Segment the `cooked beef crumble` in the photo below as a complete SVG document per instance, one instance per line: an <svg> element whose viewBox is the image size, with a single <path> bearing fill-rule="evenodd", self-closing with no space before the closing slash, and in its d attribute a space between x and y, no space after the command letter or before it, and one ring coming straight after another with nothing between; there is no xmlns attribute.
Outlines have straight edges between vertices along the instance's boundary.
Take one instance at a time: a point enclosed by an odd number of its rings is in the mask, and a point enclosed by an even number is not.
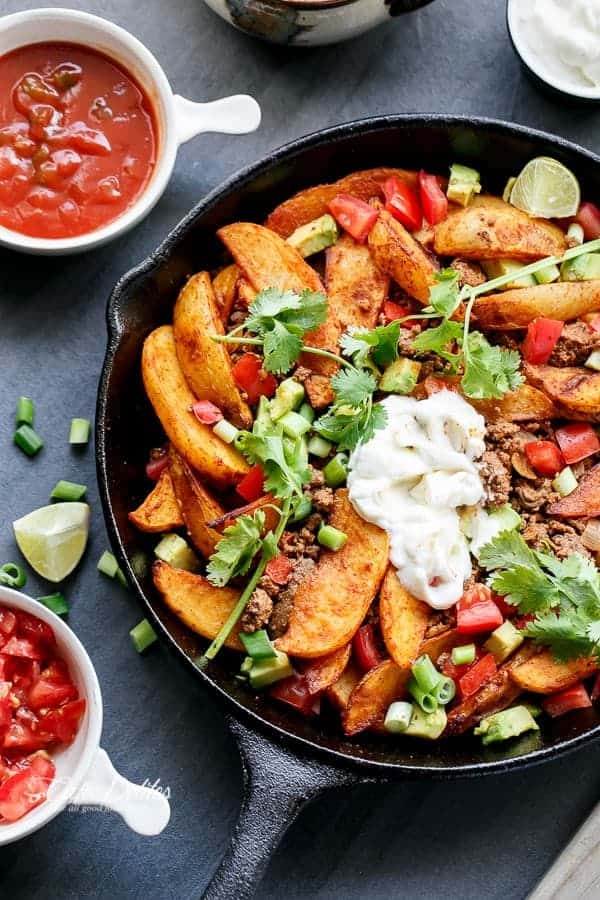
<svg viewBox="0 0 600 900"><path fill-rule="evenodd" d="M248 602L240 620L241 630L247 633L252 633L260 629L268 622L273 610L273 603L271 598L267 592L259 586L253 592Z"/></svg>
<svg viewBox="0 0 600 900"><path fill-rule="evenodd" d="M459 286L468 285L474 287L484 283L487 279L480 265L474 262L459 258L455 258L450 264L450 267L459 273Z"/></svg>
<svg viewBox="0 0 600 900"><path fill-rule="evenodd" d="M577 366L582 366L593 351L600 349L600 333L592 331L584 321L576 321L565 324L560 337L549 360L549 364L560 367Z"/></svg>
<svg viewBox="0 0 600 900"><path fill-rule="evenodd" d="M555 519L543 517L536 513L523 516L525 523L523 534L525 541L537 549L550 548L560 560L577 553L590 558L591 554L581 541L581 533L586 525L584 521L574 520L567 522Z"/></svg>

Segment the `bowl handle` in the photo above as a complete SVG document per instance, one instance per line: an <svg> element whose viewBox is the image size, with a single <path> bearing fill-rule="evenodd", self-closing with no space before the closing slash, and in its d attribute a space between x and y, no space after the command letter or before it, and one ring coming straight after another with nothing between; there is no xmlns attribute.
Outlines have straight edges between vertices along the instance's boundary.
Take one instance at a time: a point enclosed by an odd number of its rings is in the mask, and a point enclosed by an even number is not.
<svg viewBox="0 0 600 900"><path fill-rule="evenodd" d="M132 783L119 774L113 766L106 752L99 747L83 784L70 802L77 806L87 806L102 807L118 813L132 830L141 835L152 836L160 834L169 822L170 810L168 799L156 789Z"/></svg>
<svg viewBox="0 0 600 900"><path fill-rule="evenodd" d="M245 134L257 130L261 120L261 109L254 97L239 94L204 103L194 102L179 95L173 96L176 134L178 144L184 143L196 135L207 132L231 134Z"/></svg>

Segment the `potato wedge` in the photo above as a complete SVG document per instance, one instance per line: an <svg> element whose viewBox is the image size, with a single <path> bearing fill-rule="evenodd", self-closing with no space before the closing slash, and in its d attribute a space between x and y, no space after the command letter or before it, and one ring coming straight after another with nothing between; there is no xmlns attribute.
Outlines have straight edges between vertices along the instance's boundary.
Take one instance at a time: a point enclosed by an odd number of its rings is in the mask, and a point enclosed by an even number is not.
<svg viewBox="0 0 600 900"><path fill-rule="evenodd" d="M170 441L191 467L210 482L223 489L235 484L247 473L249 468L243 457L231 446L223 442L215 435L210 427L199 422L191 411L195 398L186 382L178 361L172 327L164 325L155 330L146 338L142 353L142 376L147 395Z"/></svg>
<svg viewBox="0 0 600 900"><path fill-rule="evenodd" d="M348 235L344 235L326 251L326 268L325 279L329 303L333 308L341 325L342 332L351 327L372 329L376 325L383 303L387 299L389 290L389 278L375 264L368 247L357 243Z"/></svg>
<svg viewBox="0 0 600 900"><path fill-rule="evenodd" d="M559 282L527 288L521 288L479 298L475 301L473 313L479 327L486 329L512 330L526 328L529 323L538 317L542 317L566 321L600 310L600 280L579 282Z"/></svg>
<svg viewBox="0 0 600 900"><path fill-rule="evenodd" d="M392 702L403 695L406 683L410 676L410 669L404 671L398 667L393 660L388 659L383 661L366 673L353 690L342 716L342 721L344 733L350 736L371 727L382 723L387 709Z"/></svg>
<svg viewBox="0 0 600 900"><path fill-rule="evenodd" d="M564 518L596 517L600 515L600 465L599 463L585 473L573 491L552 504L548 509L548 515Z"/></svg>
<svg viewBox="0 0 600 900"><path fill-rule="evenodd" d="M236 291L238 303L241 307L248 309L256 297L257 291L255 290L247 279L240 275L236 285Z"/></svg>
<svg viewBox="0 0 600 900"><path fill-rule="evenodd" d="M382 584L379 603L380 625L385 644L390 655L396 664L402 669L408 668L418 656L431 611L429 606L411 595L401 584L397 576L396 570L393 566L389 566Z"/></svg>
<svg viewBox="0 0 600 900"><path fill-rule="evenodd" d="M346 489L337 491L330 524L348 534L348 541L342 549L336 552L324 550L314 570L297 589L287 631L275 642L279 649L301 658L313 658L326 655L348 643L360 625L382 581L388 562L389 539L386 533L375 526L364 521L355 511L348 498Z"/></svg>
<svg viewBox="0 0 600 900"><path fill-rule="evenodd" d="M271 508L280 506L281 501L268 493L252 502L223 513L218 517L208 521L209 527L216 530L220 534L229 526L235 524L236 519L242 515L247 515L252 516L256 510L264 508L265 516L265 531L274 530L279 521L279 516L276 509Z"/></svg>
<svg viewBox="0 0 600 900"><path fill-rule="evenodd" d="M172 446L169 452L169 472L172 482L174 491L185 526L196 549L206 558L212 554L221 536L217 531L208 527L207 522L224 514L223 508L193 473L187 464Z"/></svg>
<svg viewBox="0 0 600 900"><path fill-rule="evenodd" d="M544 650L518 666L513 666L510 670L511 681L524 691L530 691L535 693L550 694L571 687L581 680L595 673L599 669L598 662L595 658L583 658L566 662L556 662L550 650Z"/></svg>
<svg viewBox="0 0 600 900"><path fill-rule="evenodd" d="M453 208L446 219L436 226L434 244L435 252L442 256L459 256L464 258L481 260L503 258L534 260L553 255L561 255L566 249L566 237L560 228L546 220L533 218L497 197L481 194L466 208Z"/></svg>
<svg viewBox="0 0 600 900"><path fill-rule="evenodd" d="M560 368L547 365L535 365L524 363L524 373L528 382L545 393L554 404L559 414L567 418L589 421L600 421L600 374L583 367L570 367Z"/></svg>
<svg viewBox="0 0 600 900"><path fill-rule="evenodd" d="M435 283L436 266L429 255L405 228L385 210L381 210L378 220L369 234L368 243L373 259L380 270L390 275L405 292L424 304L428 303L430 287Z"/></svg>
<svg viewBox="0 0 600 900"><path fill-rule="evenodd" d="M420 646L418 655L429 655L432 661L437 664L438 659L442 653L450 651L453 647L458 646L465 641L465 636L458 633L457 628L450 628L445 631L439 633L429 638L425 638Z"/></svg>
<svg viewBox="0 0 600 900"><path fill-rule="evenodd" d="M354 689L361 679L361 673L354 662L350 661L338 679L331 686L326 689L325 694L329 700L338 710L342 711L346 709L351 695Z"/></svg>
<svg viewBox="0 0 600 900"><path fill-rule="evenodd" d="M240 595L240 591L229 587L219 588L212 585L206 578L180 569L176 569L161 561L156 561L153 566L153 580L166 605L191 629L198 634L210 640L214 639L229 616ZM231 633L225 642L225 646L231 649L243 651L243 647L235 630Z"/></svg>
<svg viewBox="0 0 600 900"><path fill-rule="evenodd" d="M476 400L468 398L469 403L483 415L487 422L507 421L514 422L539 421L548 421L558 416L558 411L546 394L536 388L524 383L515 390L505 394L502 398L485 400Z"/></svg>
<svg viewBox="0 0 600 900"><path fill-rule="evenodd" d="M220 408L225 416L240 428L247 429L252 426L252 413L247 403L243 399L233 376L231 358L224 344L217 343L211 339L211 334L223 334L224 330L208 273L202 272L191 277L181 290L174 308L173 330L179 363L190 388L197 399L210 401Z"/></svg>
<svg viewBox="0 0 600 900"><path fill-rule="evenodd" d="M236 295L236 286L239 275L239 269L235 264L231 264L220 271L213 279L212 284L219 313L223 326L227 326Z"/></svg>
<svg viewBox="0 0 600 900"><path fill-rule="evenodd" d="M349 662L352 645L348 644L336 650L332 653L319 659L314 660L305 671L305 678L309 693L314 694L320 693L335 684L341 676Z"/></svg>
<svg viewBox="0 0 600 900"><path fill-rule="evenodd" d="M172 530L183 526L184 522L176 497L172 480L169 471L165 469L161 474L153 489L138 508L128 514L129 520L140 530L144 532L155 533Z"/></svg>

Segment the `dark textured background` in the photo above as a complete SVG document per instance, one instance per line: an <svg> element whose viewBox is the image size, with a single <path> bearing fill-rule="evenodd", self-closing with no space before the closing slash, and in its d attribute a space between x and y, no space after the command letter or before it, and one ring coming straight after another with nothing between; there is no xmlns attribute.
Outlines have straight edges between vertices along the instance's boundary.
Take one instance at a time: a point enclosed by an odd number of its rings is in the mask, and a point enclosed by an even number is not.
<svg viewBox="0 0 600 900"><path fill-rule="evenodd" d="M134 781L157 780L172 793L172 821L164 835L154 839L137 838L116 818L106 814L66 812L36 836L0 851L0 896L20 900L70 900L76 898L195 898L202 891L225 847L239 807L241 779L236 750L217 706L157 647L142 659L133 651L127 633L140 616L132 596L96 573L95 562L107 544L95 481L93 449L73 454L66 441L71 416L92 417L105 340L104 307L116 278L146 255L192 204L232 172L295 136L342 121L371 114L416 111L483 114L552 130L600 152L599 111L566 108L545 98L524 78L506 35L502 0L438 0L431 7L344 45L312 51L290 51L255 43L230 29L198 0L105 0L92 3L62 3L106 16L132 31L159 57L176 92L200 100L245 90L255 95L264 109L260 132L240 139L208 135L182 148L170 187L150 217L119 243L79 258L48 260L0 252L0 560L17 559L9 522L43 503L59 477L87 483L93 511L91 540L84 563L64 587L73 607L69 622L90 651L103 688L105 707L104 745L119 769ZM259 891L263 898L446 898L450 900L524 897L599 795L598 751L592 748L537 770L501 778L444 784L426 782L362 788L326 796L307 810L288 833ZM20 393L34 397L38 411L37 425L47 444L37 459L30 461L11 445L13 404ZM0 0L1 14L40 5L20 0ZM48 587L31 577L27 589L34 595L48 592Z"/></svg>

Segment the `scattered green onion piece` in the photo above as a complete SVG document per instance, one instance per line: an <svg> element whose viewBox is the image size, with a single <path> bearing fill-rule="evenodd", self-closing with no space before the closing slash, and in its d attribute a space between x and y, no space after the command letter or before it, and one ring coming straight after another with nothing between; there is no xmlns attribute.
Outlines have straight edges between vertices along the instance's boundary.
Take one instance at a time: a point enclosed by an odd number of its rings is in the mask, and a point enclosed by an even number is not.
<svg viewBox="0 0 600 900"><path fill-rule="evenodd" d="M413 715L413 704L406 701L394 701L388 708L384 721L384 728L391 733L403 733L408 727Z"/></svg>
<svg viewBox="0 0 600 900"><path fill-rule="evenodd" d="M113 553L109 551L104 551L97 564L97 570L103 574L110 578L115 578L119 568L118 563Z"/></svg>
<svg viewBox="0 0 600 900"><path fill-rule="evenodd" d="M79 501L85 496L87 489L86 485L79 484L64 480L60 480L55 486L50 495L50 499L62 501Z"/></svg>
<svg viewBox="0 0 600 900"><path fill-rule="evenodd" d="M429 694L438 683L443 676L436 668L428 655L421 655L411 667L414 678L416 682L424 693Z"/></svg>
<svg viewBox="0 0 600 900"><path fill-rule="evenodd" d="M239 430L231 423L224 419L221 420L213 426L213 432L222 440L226 443L232 444L239 434Z"/></svg>
<svg viewBox="0 0 600 900"><path fill-rule="evenodd" d="M88 443L90 435L91 425L89 419L79 418L73 418L71 422L69 440L70 445L84 445Z"/></svg>
<svg viewBox="0 0 600 900"><path fill-rule="evenodd" d="M142 653L157 640L157 636L147 619L143 619L129 632L133 645L138 653Z"/></svg>
<svg viewBox="0 0 600 900"><path fill-rule="evenodd" d="M267 633L263 628L255 632L247 634L240 631L239 637L249 656L253 660L258 660L276 657L276 651L268 637Z"/></svg>
<svg viewBox="0 0 600 900"><path fill-rule="evenodd" d="M124 587L128 589L129 585L125 575L120 567L118 565L116 573L116 580Z"/></svg>
<svg viewBox="0 0 600 900"><path fill-rule="evenodd" d="M567 235L570 239L578 244L583 244L584 240L584 231L582 226L578 223L574 222L575 223L570 224L567 231Z"/></svg>
<svg viewBox="0 0 600 900"><path fill-rule="evenodd" d="M451 660L454 665L461 665L470 664L475 661L476 653L476 647L474 643L458 646L453 648L451 654Z"/></svg>
<svg viewBox="0 0 600 900"><path fill-rule="evenodd" d="M326 458L331 452L333 445L318 435L313 435L308 442L308 453L321 458Z"/></svg>
<svg viewBox="0 0 600 900"><path fill-rule="evenodd" d="M444 706L448 704L454 697L456 693L456 686L454 681L451 677L442 676L438 683L433 689L432 694L437 701L439 705Z"/></svg>
<svg viewBox="0 0 600 900"><path fill-rule="evenodd" d="M297 502L293 513L291 517L291 522L296 523L308 517L312 511L313 508L312 503L307 496L303 495Z"/></svg>
<svg viewBox="0 0 600 900"><path fill-rule="evenodd" d="M294 411L290 411L279 419L279 423L283 428L284 433L295 440L303 436L306 432L310 430L311 424L305 417Z"/></svg>
<svg viewBox="0 0 600 900"><path fill-rule="evenodd" d="M21 588L26 584L27 576L23 568L14 563L10 562L0 566L0 584L13 588Z"/></svg>
<svg viewBox="0 0 600 900"><path fill-rule="evenodd" d="M340 486L346 482L348 473L348 457L344 454L338 453L329 461L323 469L323 476L328 487L335 488Z"/></svg>
<svg viewBox="0 0 600 900"><path fill-rule="evenodd" d="M13 440L16 445L27 455L31 457L37 454L44 445L43 441L35 431L28 424L23 424L16 429Z"/></svg>
<svg viewBox="0 0 600 900"><path fill-rule="evenodd" d="M34 406L33 401L29 398L23 396L18 399L17 403L15 420L16 422L16 426L26 425L33 426L34 416Z"/></svg>
<svg viewBox="0 0 600 900"><path fill-rule="evenodd" d="M438 701L432 692L426 691L419 685L415 678L410 678L407 684L407 689L422 710L426 713L433 713L438 707Z"/></svg>
<svg viewBox="0 0 600 900"><path fill-rule="evenodd" d="M334 551L339 551L346 543L348 539L348 535L340 530L330 525L322 525L317 534L317 540L324 548Z"/></svg>
<svg viewBox="0 0 600 900"><path fill-rule="evenodd" d="M253 664L253 660L251 656L246 656L243 661L240 668L240 673L244 676L248 676L252 668Z"/></svg>
<svg viewBox="0 0 600 900"><path fill-rule="evenodd" d="M57 615L66 615L69 611L69 606L63 594L59 592L54 593L46 596L38 597L37 600Z"/></svg>
<svg viewBox="0 0 600 900"><path fill-rule="evenodd" d="M305 402L298 408L298 414L304 417L311 425L314 421L315 417L315 411L309 403Z"/></svg>

